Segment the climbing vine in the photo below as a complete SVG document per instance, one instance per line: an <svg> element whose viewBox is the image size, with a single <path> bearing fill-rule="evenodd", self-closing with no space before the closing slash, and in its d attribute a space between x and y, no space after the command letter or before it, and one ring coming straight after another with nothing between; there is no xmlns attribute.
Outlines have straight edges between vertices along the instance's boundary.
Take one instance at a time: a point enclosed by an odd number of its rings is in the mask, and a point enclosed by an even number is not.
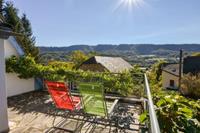
<svg viewBox="0 0 200 133"><path fill-rule="evenodd" d="M123 95L132 95L141 96L143 93L143 87L142 83L143 81L143 77L142 73L139 73L135 74L134 70L124 72L119 74L103 73L98 73L86 71L69 69L63 65L56 65L56 67L53 65L49 65L45 66L45 65L38 64L34 61L33 57L26 56L20 57L16 57L14 56L6 60L6 71L9 73L17 73L18 77L28 79L26 78L39 77L47 80L56 81L67 81L65 80L71 81L75 81L84 79L85 80L97 79L97 80L102 82L103 83L106 90L112 92L116 92Z"/></svg>

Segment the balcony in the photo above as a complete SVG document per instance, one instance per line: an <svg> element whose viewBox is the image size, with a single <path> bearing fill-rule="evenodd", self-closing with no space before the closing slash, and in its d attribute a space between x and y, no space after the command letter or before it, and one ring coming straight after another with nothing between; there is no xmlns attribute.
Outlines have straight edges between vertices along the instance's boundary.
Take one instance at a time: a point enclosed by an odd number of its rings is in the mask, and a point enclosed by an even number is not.
<svg viewBox="0 0 200 133"><path fill-rule="evenodd" d="M58 115L58 119L56 120L57 126L67 129L65 131L53 128L52 125L53 119L57 110L54 105L48 93L45 91L32 92L8 98L8 111L10 131L11 133L18 132L79 132L85 132L83 133L92 132L102 133L107 132L127 132L134 133L140 132L143 130L148 130L149 132L158 133L160 132L157 120L155 113L148 82L146 75L145 74L144 79L145 88L148 99L143 98L127 97L123 97L115 95L106 95L106 100L107 104L114 99L119 98L119 103L115 107L112 114L112 117L110 118L111 124L103 119L98 118L98 120L90 116L86 116L80 113L76 113L70 114L66 116L64 112L60 111ZM139 116L144 110L148 110L150 118L149 124L141 124L139 121Z"/></svg>

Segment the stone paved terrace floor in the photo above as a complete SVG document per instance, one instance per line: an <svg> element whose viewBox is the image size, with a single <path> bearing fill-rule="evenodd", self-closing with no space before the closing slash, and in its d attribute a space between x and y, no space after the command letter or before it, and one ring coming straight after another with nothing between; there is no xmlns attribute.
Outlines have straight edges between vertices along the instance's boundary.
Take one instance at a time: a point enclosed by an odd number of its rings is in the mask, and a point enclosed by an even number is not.
<svg viewBox="0 0 200 133"><path fill-rule="evenodd" d="M140 125L138 121L139 115L141 111L141 105L137 103L132 103L134 104L120 102L114 110L112 120L115 122L110 127L107 122L100 122L104 124L94 123L94 119L86 117L86 118L80 115L71 115L68 117L61 115L57 117L56 123L61 123L56 126L67 128L67 130L65 131L52 128L52 122L55 115L56 109L53 104L51 99L47 92L32 92L8 98L8 115L9 119L10 133L48 133L62 133L66 132L89 133L111 133L116 132L114 133L122 132L127 133L131 132L132 133L136 133L140 131ZM88 121L82 121L88 118ZM60 112L62 115L63 113L61 110ZM118 122L115 121L118 119Z"/></svg>

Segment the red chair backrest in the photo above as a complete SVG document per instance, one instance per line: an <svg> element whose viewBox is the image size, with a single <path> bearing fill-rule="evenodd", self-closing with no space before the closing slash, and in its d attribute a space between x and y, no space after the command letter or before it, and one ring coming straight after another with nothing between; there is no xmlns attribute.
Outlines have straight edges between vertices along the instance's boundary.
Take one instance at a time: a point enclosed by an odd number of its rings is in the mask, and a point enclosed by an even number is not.
<svg viewBox="0 0 200 133"><path fill-rule="evenodd" d="M75 107L72 100L71 96L70 96L68 87L64 84L66 83L60 82L55 82L49 81L45 81L46 87L48 88L48 92L49 92L52 98L55 103L56 107L60 109L73 110L75 109Z"/></svg>

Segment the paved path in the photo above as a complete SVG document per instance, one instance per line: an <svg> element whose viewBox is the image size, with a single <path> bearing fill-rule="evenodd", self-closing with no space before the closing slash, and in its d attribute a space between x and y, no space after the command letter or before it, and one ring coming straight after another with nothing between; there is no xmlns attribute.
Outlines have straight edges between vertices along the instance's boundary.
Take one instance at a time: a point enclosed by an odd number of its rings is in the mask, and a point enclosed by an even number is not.
<svg viewBox="0 0 200 133"><path fill-rule="evenodd" d="M49 95L45 92L32 92L30 93L25 94L18 96L12 97L8 99L8 113L10 129L10 133L44 133L42 132L59 133L66 132L89 133L96 132L94 133L125 132L129 132L133 133L135 132L139 132L139 121L138 123L139 114L141 110L141 106L137 104L132 104L122 103L117 106L118 110L119 109L126 107L128 108L127 112L130 112L132 118L134 118L134 124L130 124L129 126L135 130L121 130L113 125L114 126L108 126L104 121L104 125L98 124L93 123L95 122L83 121L83 117L77 116L79 115L75 115L72 117L67 119L63 119L63 117L57 117L57 119L56 123L57 123L63 120L63 123L59 125L59 127L63 127L67 129L69 131L64 131L52 128L52 124L53 118L54 115L56 110L53 105ZM124 113L120 114L124 117L124 120L119 121L119 125L123 126L125 125L123 121L127 122L129 120L126 118ZM115 114L119 113L116 111L114 111Z"/></svg>

